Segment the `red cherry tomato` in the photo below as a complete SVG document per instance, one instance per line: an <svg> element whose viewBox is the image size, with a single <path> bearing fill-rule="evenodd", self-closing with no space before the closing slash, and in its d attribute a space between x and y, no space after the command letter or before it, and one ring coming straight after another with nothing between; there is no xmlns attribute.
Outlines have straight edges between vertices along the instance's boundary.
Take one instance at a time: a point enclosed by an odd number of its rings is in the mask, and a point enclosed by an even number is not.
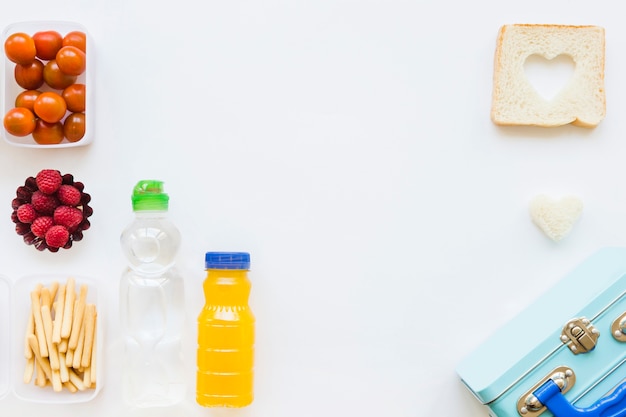
<svg viewBox="0 0 626 417"><path fill-rule="evenodd" d="M68 141L72 142L76 142L84 137L86 128L85 117L85 113L72 113L65 119L63 128L65 137Z"/></svg>
<svg viewBox="0 0 626 417"><path fill-rule="evenodd" d="M14 63L25 65L29 64L36 58L36 50L35 43L32 37L24 33L13 33L5 41L4 47L7 58Z"/></svg>
<svg viewBox="0 0 626 417"><path fill-rule="evenodd" d="M39 144L56 144L61 143L64 137L63 134L63 126L61 122L51 123L46 122L42 119L38 119L35 128L32 133L33 139Z"/></svg>
<svg viewBox="0 0 626 417"><path fill-rule="evenodd" d="M68 110L72 112L85 112L86 94L85 84L78 84L73 84L62 91L62 96L65 101L67 105Z"/></svg>
<svg viewBox="0 0 626 417"><path fill-rule="evenodd" d="M61 71L58 66L56 60L51 60L46 63L44 67L43 77L46 84L52 88L61 90L69 86L75 82L77 78L76 76L66 74Z"/></svg>
<svg viewBox="0 0 626 417"><path fill-rule="evenodd" d="M7 132L15 136L19 136L20 137L29 135L34 131L36 123L35 115L29 109L18 107L12 109L7 112L4 118L4 126Z"/></svg>
<svg viewBox="0 0 626 417"><path fill-rule="evenodd" d="M37 98L34 103L34 111L37 116L48 123L55 123L60 121L64 117L67 110L67 105L60 94L53 92L42 92Z"/></svg>
<svg viewBox="0 0 626 417"><path fill-rule="evenodd" d="M43 60L50 60L55 58L58 51L63 45L63 38L61 34L52 30L47 31L42 31L35 33L32 37L35 43L36 49L36 56Z"/></svg>
<svg viewBox="0 0 626 417"><path fill-rule="evenodd" d="M75 46L63 46L58 52L56 56L56 60L60 70L66 74L77 76L81 74L85 71L86 63L86 57L85 53Z"/></svg>
<svg viewBox="0 0 626 417"><path fill-rule="evenodd" d="M71 31L66 34L63 39L63 46L74 46L81 50L81 51L86 52L86 34L81 31Z"/></svg>
<svg viewBox="0 0 626 417"><path fill-rule="evenodd" d="M14 71L15 80L19 86L27 90L35 90L42 86L44 82L43 76L44 64L40 60L36 59L29 64L24 65L16 64Z"/></svg>
<svg viewBox="0 0 626 417"><path fill-rule="evenodd" d="M41 92L38 90L27 90L20 93L16 98L15 103L15 107L23 107L28 109L34 112L34 103L37 98Z"/></svg>

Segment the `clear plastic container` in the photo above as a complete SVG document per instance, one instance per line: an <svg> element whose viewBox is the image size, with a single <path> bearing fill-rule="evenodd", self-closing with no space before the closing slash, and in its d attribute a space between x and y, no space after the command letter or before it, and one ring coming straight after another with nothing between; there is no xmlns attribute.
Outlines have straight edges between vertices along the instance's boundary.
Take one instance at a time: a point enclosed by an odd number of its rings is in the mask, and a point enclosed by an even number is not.
<svg viewBox="0 0 626 417"><path fill-rule="evenodd" d="M11 345L5 341L10 340L10 324L11 320L10 303L10 283L8 278L0 275L0 342L0 369L0 399L4 397L9 390L10 382L9 349Z"/></svg>
<svg viewBox="0 0 626 417"><path fill-rule="evenodd" d="M196 400L198 404L207 407L219 407L238 408L250 405L253 401L255 326L255 318L248 304L251 286L248 276L250 257L247 252L207 252L205 256L205 265L207 275L203 285L205 304L198 318L198 338Z"/></svg>
<svg viewBox="0 0 626 417"><path fill-rule="evenodd" d="M138 183L133 192L132 200L135 219L123 231L120 239L123 252L127 258L129 266L122 276L120 284L120 315L125 348L123 371L123 390L125 402L136 407L149 407L168 406L178 403L183 399L186 386L181 347L184 321L184 282L173 265L181 242L179 230L167 218L169 196L163 192L162 181L146 180Z"/></svg>
<svg viewBox="0 0 626 417"><path fill-rule="evenodd" d="M61 404L67 404L88 402L96 397L102 387L102 379L103 366L102 362L103 330L104 326L101 322L105 316L97 282L91 278L73 275L42 275L21 276L14 284L12 291L13 311L12 316L13 324L11 345L12 349L11 355L12 371L11 379L14 394L21 400L36 403ZM35 377L28 383L24 383L24 378L27 361L25 357L25 340L31 309L31 293L40 283L43 287L50 288L56 283L66 285L69 278L73 278L75 285L76 300L80 300L80 292L81 286L85 285L87 290L85 300L86 304L94 304L97 314L93 349L96 362L91 365L91 370L95 364L95 385L72 393L65 387L59 392L55 392L52 386L42 387L35 385ZM56 310L53 306L52 318L54 319ZM76 372L79 377L84 378L84 374Z"/></svg>
<svg viewBox="0 0 626 417"><path fill-rule="evenodd" d="M85 133L82 139L75 142L69 142L66 138L60 144L38 144L31 135L20 137L9 134L1 125L2 136L6 142L14 146L36 148L65 148L89 145L94 139L94 118L95 114L93 110L94 100L94 72L95 68L94 61L95 56L92 39L85 27L78 23L62 21L25 21L11 24L5 28L2 34L2 46L10 35L20 32L25 33L31 36L40 31L55 30L63 36L72 31L83 31L86 35L86 71L79 76L75 82L85 85L86 99L85 112ZM2 117L15 106L16 97L24 90L15 80L14 71L16 64L7 58L3 48L3 65L4 69L2 109ZM45 84L37 90L43 91L54 91L61 94L62 90L53 89ZM65 117L70 114L69 110ZM44 64L49 61L42 61Z"/></svg>

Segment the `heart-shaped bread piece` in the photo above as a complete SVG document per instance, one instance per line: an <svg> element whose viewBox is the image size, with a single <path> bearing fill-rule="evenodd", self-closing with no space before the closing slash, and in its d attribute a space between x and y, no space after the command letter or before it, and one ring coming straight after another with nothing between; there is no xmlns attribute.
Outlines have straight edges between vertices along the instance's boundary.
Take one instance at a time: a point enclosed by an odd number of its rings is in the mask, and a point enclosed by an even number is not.
<svg viewBox="0 0 626 417"><path fill-rule="evenodd" d="M530 204L530 214L533 221L548 237L554 241L558 241L564 238L571 230L575 223L582 214L583 206L582 202L579 198L572 196L568 196L557 199L544 195L539 195L532 200Z"/></svg>

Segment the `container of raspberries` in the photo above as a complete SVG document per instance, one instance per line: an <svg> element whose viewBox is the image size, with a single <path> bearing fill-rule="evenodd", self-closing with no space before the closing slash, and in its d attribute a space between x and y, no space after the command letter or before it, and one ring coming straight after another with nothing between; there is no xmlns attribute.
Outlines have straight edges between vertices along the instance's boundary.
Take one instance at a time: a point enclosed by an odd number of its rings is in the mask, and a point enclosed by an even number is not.
<svg viewBox="0 0 626 417"><path fill-rule="evenodd" d="M36 148L62 148L88 145L93 139L93 71L91 38L85 28L79 23L55 21L31 21L11 24L2 33L4 68L2 111L3 118L2 137L11 145Z"/></svg>
<svg viewBox="0 0 626 417"><path fill-rule="evenodd" d="M73 243L82 240L84 231L90 227L89 217L94 213L89 205L91 198L89 194L84 191L84 183L74 180L73 174L61 174L59 170L49 169L43 169L34 177L29 177L25 180L24 185L17 187L16 196L12 201L13 212L10 217L15 224L16 233L21 236L26 244L34 246L39 251L57 252L61 249L68 249L72 247Z"/></svg>

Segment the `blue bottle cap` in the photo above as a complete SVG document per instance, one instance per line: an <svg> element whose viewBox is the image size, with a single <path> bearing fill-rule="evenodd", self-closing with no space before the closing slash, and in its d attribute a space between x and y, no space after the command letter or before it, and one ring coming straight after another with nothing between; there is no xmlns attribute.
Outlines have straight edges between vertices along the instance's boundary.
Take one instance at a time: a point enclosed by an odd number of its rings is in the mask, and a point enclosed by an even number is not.
<svg viewBox="0 0 626 417"><path fill-rule="evenodd" d="M205 269L221 269L244 270L248 270L250 267L250 255L246 252L207 252L205 256Z"/></svg>

